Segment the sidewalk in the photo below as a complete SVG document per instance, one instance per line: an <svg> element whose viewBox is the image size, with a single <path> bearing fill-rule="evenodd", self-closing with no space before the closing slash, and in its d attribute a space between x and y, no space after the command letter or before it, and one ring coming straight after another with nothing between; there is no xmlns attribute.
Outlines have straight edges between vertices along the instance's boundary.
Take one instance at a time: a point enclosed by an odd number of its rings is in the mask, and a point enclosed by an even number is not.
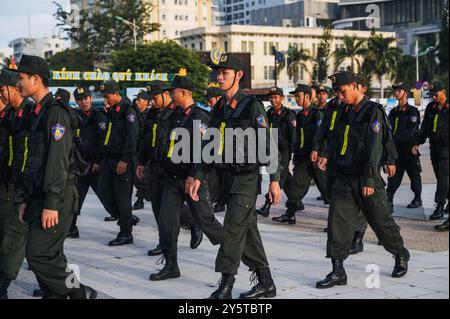
<svg viewBox="0 0 450 319"><path fill-rule="evenodd" d="M315 282L324 278L331 268L330 261L325 256L326 234L322 232L326 223L327 207L316 201L317 191L314 186L305 199L306 210L297 214L297 225L287 226L274 224L269 217L260 220L260 230L278 290L278 298L449 298L449 268L448 233L437 233L432 230L434 222L397 218L407 245L411 250L410 270L406 277L397 280L390 276L394 262L393 257L377 244L372 231L368 232L363 253L351 257L344 263L349 278L348 285L326 290L314 289ZM146 203L146 208L136 213L142 221L134 230L135 244L124 247L109 248L106 243L117 235L118 228L114 223L104 223L105 213L96 197L89 193L79 223L81 239L67 240L65 252L69 262L79 267L82 281L98 290L101 298L131 298L135 299L156 298L206 298L213 291L221 275L214 273L214 265L217 249L206 239L196 251L189 248L190 233L182 230L179 239L179 261L182 278L160 282L149 282L148 276L163 266L155 264L159 257L147 257L147 251L158 243L158 234L150 204ZM10 292L10 298L32 298L31 293L37 286L33 275L25 265ZM234 298L250 288L248 269L242 266L235 285ZM424 204L426 213L432 210L433 205L430 193L434 193L434 185L424 185ZM366 281L374 275L366 271L367 267L379 270L379 288L367 288ZM398 198L398 205L403 206L409 202L408 191L408 185L402 185ZM272 217L284 212L284 207L280 205L272 209ZM258 207L264 199L260 196L258 202ZM224 213L217 215L222 222Z"/></svg>

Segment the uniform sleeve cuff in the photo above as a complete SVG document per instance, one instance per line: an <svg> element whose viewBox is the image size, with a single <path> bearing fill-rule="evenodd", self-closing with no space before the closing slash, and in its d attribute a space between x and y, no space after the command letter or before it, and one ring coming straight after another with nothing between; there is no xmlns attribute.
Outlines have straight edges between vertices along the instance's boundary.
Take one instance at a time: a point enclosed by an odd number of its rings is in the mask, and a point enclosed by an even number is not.
<svg viewBox="0 0 450 319"><path fill-rule="evenodd" d="M366 177L365 182L363 186L366 187L374 188L375 187L375 183L374 178L367 178Z"/></svg>
<svg viewBox="0 0 450 319"><path fill-rule="evenodd" d="M55 196L49 195L47 195L45 199L44 206L45 209L58 211L59 204L61 200L60 198Z"/></svg>

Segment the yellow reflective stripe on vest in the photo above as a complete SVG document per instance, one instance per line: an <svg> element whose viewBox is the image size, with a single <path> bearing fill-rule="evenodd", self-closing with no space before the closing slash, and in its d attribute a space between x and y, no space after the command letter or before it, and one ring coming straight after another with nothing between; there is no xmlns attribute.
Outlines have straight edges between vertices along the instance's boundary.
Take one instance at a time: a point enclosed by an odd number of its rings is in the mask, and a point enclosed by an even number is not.
<svg viewBox="0 0 450 319"><path fill-rule="evenodd" d="M75 136L79 138L80 136L80 129L77 129L75 133Z"/></svg>
<svg viewBox="0 0 450 319"><path fill-rule="evenodd" d="M13 137L11 136L9 136L9 156L8 167L11 167L12 165L14 153L13 155Z"/></svg>
<svg viewBox="0 0 450 319"><path fill-rule="evenodd" d="M157 126L156 122L153 126L152 131L152 147L155 147L156 143L156 133L158 124Z"/></svg>
<svg viewBox="0 0 450 319"><path fill-rule="evenodd" d="M398 127L398 123L399 119L398 116L395 120L394 128L393 135L395 135L397 131Z"/></svg>
<svg viewBox="0 0 450 319"><path fill-rule="evenodd" d="M270 129L268 130L272 131L273 125L274 124L270 123Z"/></svg>
<svg viewBox="0 0 450 319"><path fill-rule="evenodd" d="M346 125L345 131L344 134L344 140L343 147L342 147L340 155L342 156L345 155L346 151L347 151L348 143L348 136L350 125Z"/></svg>
<svg viewBox="0 0 450 319"><path fill-rule="evenodd" d="M171 134L170 141L170 145L169 150L167 156L169 158L171 158L173 153L173 150L175 142L176 137L176 133L174 130Z"/></svg>
<svg viewBox="0 0 450 319"><path fill-rule="evenodd" d="M337 115L338 112L336 111L334 111L332 115L331 124L330 123L329 131L330 131L334 130L335 124L336 119Z"/></svg>
<svg viewBox="0 0 450 319"><path fill-rule="evenodd" d="M107 146L109 142L111 134L112 128L112 122L110 122L108 126L108 129L104 144L104 146Z"/></svg>
<svg viewBox="0 0 450 319"><path fill-rule="evenodd" d="M300 148L303 148L304 144L304 129L302 126L300 129Z"/></svg>
<svg viewBox="0 0 450 319"><path fill-rule="evenodd" d="M433 127L433 133L436 133L437 131L437 126L438 122L439 114L436 114L434 118Z"/></svg>
<svg viewBox="0 0 450 319"><path fill-rule="evenodd" d="M25 137L25 142L24 159L22 168L21 172L23 173L25 170L28 154L28 137Z"/></svg>
<svg viewBox="0 0 450 319"><path fill-rule="evenodd" d="M224 132L226 125L226 123L225 122L221 122L220 129L220 146L217 154L221 156L223 154L224 144Z"/></svg>

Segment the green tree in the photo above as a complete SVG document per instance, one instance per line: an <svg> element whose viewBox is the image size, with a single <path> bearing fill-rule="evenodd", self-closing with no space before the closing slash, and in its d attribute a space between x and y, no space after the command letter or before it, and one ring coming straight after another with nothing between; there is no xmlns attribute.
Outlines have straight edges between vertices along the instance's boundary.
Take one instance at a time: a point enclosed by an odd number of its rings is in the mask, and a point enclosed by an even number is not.
<svg viewBox="0 0 450 319"><path fill-rule="evenodd" d="M307 72L308 70L306 63L311 60L311 57L309 51L305 49L298 49L298 47L289 45L289 47L286 53L287 55L287 73L290 79L293 79L293 83L298 83L299 79L299 73L301 68L304 68ZM285 62L280 62L278 67L277 72L279 72L286 67Z"/></svg>
<svg viewBox="0 0 450 319"><path fill-rule="evenodd" d="M398 83L402 82L409 83L411 86L416 80L416 59L414 56L406 55L401 55L399 58L397 66L397 70L394 75L395 77L395 82Z"/></svg>
<svg viewBox="0 0 450 319"><path fill-rule="evenodd" d="M125 20L135 23L137 27L136 32L139 43L143 42L144 36L160 29L160 24L149 23L154 6L148 1L124 0L99 0L88 10L81 10L77 12L73 10L69 12L64 11L61 5L55 2L57 10L54 15L59 22L57 25L60 26L70 40L89 51L100 61L107 59L112 51L124 48L125 46L133 43L133 28L118 19L119 17Z"/></svg>
<svg viewBox="0 0 450 319"><path fill-rule="evenodd" d="M384 38L382 34L377 34L373 31L367 43L366 66L369 70L372 70L372 74L376 76L380 83L380 94L382 99L384 96L384 88L382 80L385 75L387 75L392 79L394 79L395 74L401 54L401 50L393 45L397 42L394 37Z"/></svg>
<svg viewBox="0 0 450 319"><path fill-rule="evenodd" d="M317 55L312 59L314 67L313 66L312 77L313 81L320 83L326 82L328 72L329 64L329 58L331 53L332 39L332 32L330 27L326 26L323 30L323 34L322 34L320 42L317 49Z"/></svg>
<svg viewBox="0 0 450 319"><path fill-rule="evenodd" d="M182 68L187 69L187 74L194 82L199 92L207 87L209 70L207 66L202 62L200 56L195 52L187 49L179 45L173 41L157 41L150 44L138 46L137 51L130 47L114 52L111 58L112 65L112 69L117 70L126 70L130 69L133 72L152 72L153 70L157 73L168 73L175 74ZM142 83L127 82L125 85L130 86L142 85ZM194 97L199 98L200 96L197 92Z"/></svg>
<svg viewBox="0 0 450 319"><path fill-rule="evenodd" d="M335 71L337 71L342 63L350 58L350 64L349 71L356 73L361 69L361 65L364 57L367 53L366 39L359 39L355 36L349 36L345 35L343 38L344 46L339 48L332 53L335 59Z"/></svg>
<svg viewBox="0 0 450 319"><path fill-rule="evenodd" d="M445 82L448 89L449 86L449 72L448 74L449 66L449 8L449 4L448 0L444 0L444 9L442 17L441 27L441 31L439 35L438 55L439 61L439 71L438 79Z"/></svg>
<svg viewBox="0 0 450 319"><path fill-rule="evenodd" d="M53 56L49 59L49 63L52 70L60 70L64 68L68 71L91 71L95 69L94 62L94 58L92 54L88 51L82 48L77 48L75 49L68 49L58 53ZM93 82L68 81L64 81L64 85L72 86L80 84L83 85L89 85ZM61 80L56 83L61 84Z"/></svg>

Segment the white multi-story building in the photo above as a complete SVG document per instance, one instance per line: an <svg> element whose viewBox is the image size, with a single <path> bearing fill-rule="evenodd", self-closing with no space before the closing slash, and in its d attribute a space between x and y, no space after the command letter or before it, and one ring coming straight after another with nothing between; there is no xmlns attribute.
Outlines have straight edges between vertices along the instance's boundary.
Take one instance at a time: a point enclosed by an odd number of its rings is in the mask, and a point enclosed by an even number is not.
<svg viewBox="0 0 450 319"><path fill-rule="evenodd" d="M279 7L293 4L299 2L308 3L302 6L303 20L308 20L303 25L311 24L311 26L316 26L315 20L317 19L316 12L312 15L307 15L316 8L324 8L322 3L331 3L337 6L339 0L219 0L221 12L224 16L224 20L225 24L263 24L261 23L256 23L252 22L252 16L256 11L267 10L268 13L264 13L265 16L268 16L271 10L275 10L280 11ZM272 25L270 16L268 21L264 25ZM260 12L258 16L261 17L262 13ZM278 9L274 8L278 6ZM308 19L312 21L310 23ZM299 19L300 17L295 18Z"/></svg>
<svg viewBox="0 0 450 319"><path fill-rule="evenodd" d="M144 36L144 41L150 41L168 39L175 39L179 37L181 31L201 27L208 27L214 25L215 21L219 21L224 18L220 17L218 4L213 5L213 0L140 0L152 5L150 23L160 24L160 30ZM97 1L95 0L71 0L71 6L75 5L81 9L90 9Z"/></svg>
<svg viewBox="0 0 450 319"><path fill-rule="evenodd" d="M40 56L45 59L49 58L55 54L64 50L65 50L65 40L57 38L50 38L47 37L43 38L20 38L13 40L9 43L9 47L13 48L13 55L16 62L20 62L20 60L23 54Z"/></svg>
<svg viewBox="0 0 450 319"><path fill-rule="evenodd" d="M199 28L182 32L179 40L182 46L197 51L210 51L217 48L230 53L236 53L247 52L251 54L251 80L253 88L265 88L274 85L274 58L272 50L273 45L279 51L287 51L290 45L309 51L310 55L315 56L323 33L323 28L307 27L284 27L241 25L227 25L218 27ZM370 31L342 30L332 30L332 48L335 49L343 46L343 35L352 35L366 39L370 37ZM285 67L278 76L278 86L285 88L293 88L296 84L288 75ZM312 62L306 62L306 69L301 67L299 73L299 82L309 84L311 80ZM334 61L330 56L329 65L329 74L334 73ZM346 70L351 61L344 61L337 70ZM395 37L395 32L382 32L384 37ZM374 77L372 82L375 90L379 85ZM387 81L384 86L390 85Z"/></svg>

